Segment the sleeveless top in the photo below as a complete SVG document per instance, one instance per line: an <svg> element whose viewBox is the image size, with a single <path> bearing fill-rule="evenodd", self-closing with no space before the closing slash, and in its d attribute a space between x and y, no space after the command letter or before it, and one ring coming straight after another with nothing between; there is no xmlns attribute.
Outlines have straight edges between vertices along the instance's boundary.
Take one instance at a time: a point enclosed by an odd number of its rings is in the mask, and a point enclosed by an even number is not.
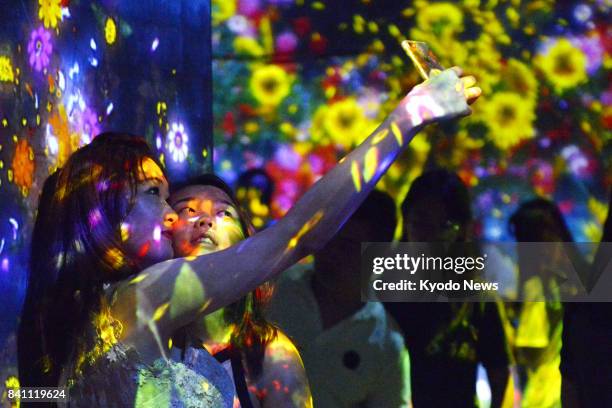
<svg viewBox="0 0 612 408"><path fill-rule="evenodd" d="M214 358L220 363L222 364L229 360L231 363L232 376L240 406L240 408L254 408L249 392L244 368L242 364L242 356L240 352L232 347L230 346L214 354Z"/></svg>
<svg viewBox="0 0 612 408"><path fill-rule="evenodd" d="M83 368L82 373L69 386L69 401L63 406L88 407L180 407L188 408L205 407L232 407L235 393L233 383L224 368L205 350L188 347L181 353L180 349L172 349L170 359L159 358L149 365L143 364L137 352L132 348L126 348L118 342L101 358L94 365Z"/></svg>

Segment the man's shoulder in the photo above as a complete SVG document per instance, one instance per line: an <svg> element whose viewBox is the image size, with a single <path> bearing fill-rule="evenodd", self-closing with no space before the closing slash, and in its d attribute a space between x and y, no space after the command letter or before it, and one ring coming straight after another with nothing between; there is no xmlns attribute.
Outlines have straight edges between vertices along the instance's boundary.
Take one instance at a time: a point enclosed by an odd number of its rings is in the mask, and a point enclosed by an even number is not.
<svg viewBox="0 0 612 408"><path fill-rule="evenodd" d="M402 333L393 317L388 313L381 302L374 301L366 303L362 309L354 316L355 320L366 321L371 332L369 338L370 342L380 347L389 352L400 352L404 347L404 339Z"/></svg>

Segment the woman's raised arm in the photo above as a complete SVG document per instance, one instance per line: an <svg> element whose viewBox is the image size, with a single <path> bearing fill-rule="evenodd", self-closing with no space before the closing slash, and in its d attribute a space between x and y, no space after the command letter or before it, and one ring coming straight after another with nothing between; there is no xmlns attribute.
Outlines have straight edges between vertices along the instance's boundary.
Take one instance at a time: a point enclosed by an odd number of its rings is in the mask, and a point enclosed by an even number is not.
<svg viewBox="0 0 612 408"><path fill-rule="evenodd" d="M474 77L459 78L458 69L449 69L414 88L384 122L359 146L307 191L286 216L269 228L223 251L191 258L178 258L151 266L119 288L112 312L129 326L126 336L135 335L143 329L152 331L160 342L176 329L189 323L200 313L206 314L235 301L264 282L274 277L303 257L320 249L337 231L363 200L395 159L424 125L436 121L466 115L470 112L466 100L477 98L481 90L474 86Z"/></svg>

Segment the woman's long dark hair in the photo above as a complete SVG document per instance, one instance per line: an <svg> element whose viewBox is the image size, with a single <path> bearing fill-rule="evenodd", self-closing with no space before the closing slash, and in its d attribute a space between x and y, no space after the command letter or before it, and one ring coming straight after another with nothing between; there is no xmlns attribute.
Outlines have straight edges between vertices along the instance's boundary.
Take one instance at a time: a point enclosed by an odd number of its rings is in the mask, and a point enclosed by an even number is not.
<svg viewBox="0 0 612 408"><path fill-rule="evenodd" d="M100 310L103 300L103 285L121 280L137 272L136 262L121 250L120 225L132 206L143 158L153 158L151 150L143 138L121 133L104 133L74 153L63 166L48 177L43 186L32 237L28 285L18 332L18 361L21 386L57 386L63 368L73 363L76 355L84 352L91 341L86 334L90 331L92 315Z"/></svg>
<svg viewBox="0 0 612 408"><path fill-rule="evenodd" d="M571 233L560 210L555 203L543 198L535 198L521 204L514 214L510 217L509 224L510 230L518 242L546 242L547 238L545 235L552 233L560 238L561 242L565 242L569 243L574 241ZM550 231L554 229L557 231Z"/></svg>
<svg viewBox="0 0 612 408"><path fill-rule="evenodd" d="M577 273L582 275L588 272L588 265L576 244L569 228L558 206L552 201L542 198L535 198L521 204L509 220L509 230L515 237L517 242L560 242L564 243L562 248ZM530 272L534 265L534 259L522 259L519 251L519 262L520 280L519 293L522 297L523 283L528 277L532 276Z"/></svg>
<svg viewBox="0 0 612 408"><path fill-rule="evenodd" d="M276 327L266 320L264 316L265 307L269 301L273 291L273 286L269 283L264 283L238 301L225 307L223 316L226 323L235 326L230 338L230 347L240 351L246 359L249 371L256 377L261 373L266 346L277 336ZM213 174L204 174L190 180L186 183L180 183L173 187L174 192L191 185L202 185L213 186L225 192L238 212L241 228L247 238L256 231L250 221L247 213L239 204L231 187L219 177Z"/></svg>

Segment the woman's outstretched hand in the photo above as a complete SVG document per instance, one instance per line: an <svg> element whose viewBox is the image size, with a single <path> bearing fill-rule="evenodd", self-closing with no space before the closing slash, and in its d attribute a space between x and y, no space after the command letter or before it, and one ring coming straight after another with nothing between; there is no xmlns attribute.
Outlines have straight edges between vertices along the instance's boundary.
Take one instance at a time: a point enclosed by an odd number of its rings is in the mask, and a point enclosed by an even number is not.
<svg viewBox="0 0 612 408"><path fill-rule="evenodd" d="M476 79L472 76L461 77L462 71L458 66L437 73L433 72L429 79L413 88L409 94L404 98L394 113L400 122L408 121L414 126L424 125L436 121L451 119L457 117L470 115L471 111L468 105L474 102L482 93L481 89L476 86Z"/></svg>

